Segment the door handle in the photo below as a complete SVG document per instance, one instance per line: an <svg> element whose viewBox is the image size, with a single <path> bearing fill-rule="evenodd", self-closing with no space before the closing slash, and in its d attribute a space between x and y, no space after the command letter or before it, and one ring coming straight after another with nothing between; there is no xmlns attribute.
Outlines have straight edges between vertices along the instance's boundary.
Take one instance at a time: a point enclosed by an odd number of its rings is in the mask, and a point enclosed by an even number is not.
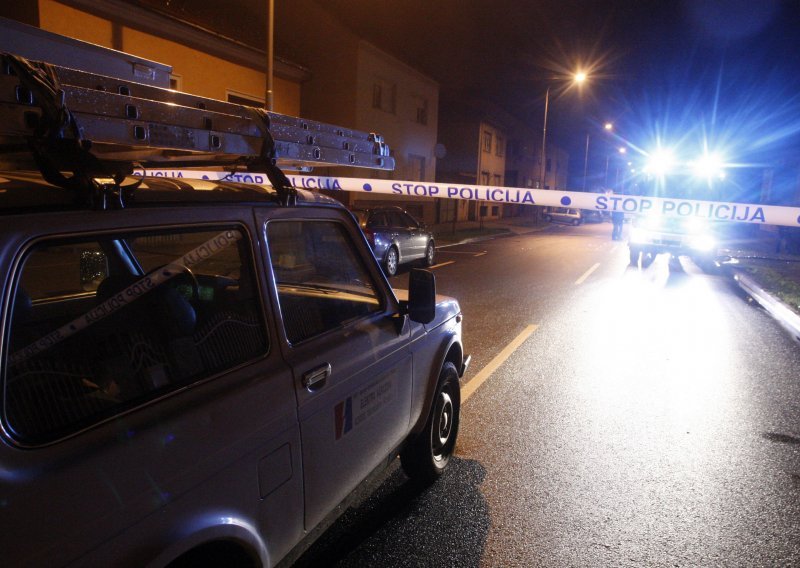
<svg viewBox="0 0 800 568"><path fill-rule="evenodd" d="M332 371L332 367L328 362L322 365L304 373L302 379L302 384L308 391L313 392L323 387L327 379L330 375Z"/></svg>

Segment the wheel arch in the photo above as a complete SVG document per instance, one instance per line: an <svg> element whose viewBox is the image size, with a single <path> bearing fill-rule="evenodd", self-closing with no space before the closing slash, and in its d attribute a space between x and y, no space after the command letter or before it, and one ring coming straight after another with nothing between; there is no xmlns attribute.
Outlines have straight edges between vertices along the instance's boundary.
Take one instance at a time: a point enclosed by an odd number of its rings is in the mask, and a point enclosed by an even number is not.
<svg viewBox="0 0 800 568"><path fill-rule="evenodd" d="M428 418L432 410L432 402L438 385L441 372L447 362L452 362L456 368L457 372L460 370L463 362L463 348L460 341L457 337L451 336L448 342L444 342L438 353L436 358L437 364L432 367L433 371L428 381L423 406L423 410L411 430L411 435L420 433L424 428Z"/></svg>
<svg viewBox="0 0 800 568"><path fill-rule="evenodd" d="M216 522L212 519L207 519L207 523L199 522L185 534L181 535L173 544L162 551L150 564L156 566L184 567L193 566L215 566L214 559L231 558L235 563L227 562L231 566L250 566L255 567L272 565L266 545L259 535L255 527L245 521L224 515L216 516Z"/></svg>

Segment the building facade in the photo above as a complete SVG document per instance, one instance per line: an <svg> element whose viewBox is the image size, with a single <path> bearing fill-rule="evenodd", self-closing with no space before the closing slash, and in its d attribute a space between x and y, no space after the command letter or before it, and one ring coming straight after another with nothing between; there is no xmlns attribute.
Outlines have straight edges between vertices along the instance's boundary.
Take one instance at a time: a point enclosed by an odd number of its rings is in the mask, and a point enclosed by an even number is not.
<svg viewBox="0 0 800 568"><path fill-rule="evenodd" d="M201 96L263 107L266 91L266 57L264 51L243 44L205 29L137 5L117 0L38 0L28 3L11 3L0 6L0 14L52 32L132 54L172 66L171 81L173 88ZM308 71L283 59L275 59L274 108L277 112L293 115L299 115L302 83L308 78Z"/></svg>

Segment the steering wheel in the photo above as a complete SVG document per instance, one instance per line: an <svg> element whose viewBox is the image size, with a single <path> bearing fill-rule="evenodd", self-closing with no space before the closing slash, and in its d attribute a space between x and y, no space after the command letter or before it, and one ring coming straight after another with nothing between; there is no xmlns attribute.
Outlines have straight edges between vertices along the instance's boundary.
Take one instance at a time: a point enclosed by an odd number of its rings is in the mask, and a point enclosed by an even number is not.
<svg viewBox="0 0 800 568"><path fill-rule="evenodd" d="M200 288L199 281L190 268L183 266L179 266L180 272L170 277L169 281L174 288L182 284L188 286L191 291L189 301L193 303L199 302L200 298ZM177 265L165 265L156 270L160 272L162 271L167 272L166 276L173 272L173 267L177 267Z"/></svg>

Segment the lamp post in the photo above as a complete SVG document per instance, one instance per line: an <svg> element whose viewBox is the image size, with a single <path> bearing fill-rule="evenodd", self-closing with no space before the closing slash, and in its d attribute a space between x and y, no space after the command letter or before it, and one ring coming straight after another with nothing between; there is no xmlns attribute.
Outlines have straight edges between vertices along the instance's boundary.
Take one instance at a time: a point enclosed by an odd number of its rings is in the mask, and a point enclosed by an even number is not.
<svg viewBox="0 0 800 568"><path fill-rule="evenodd" d="M608 174L610 155L608 152L607 154L605 166L604 181L604 189L607 189L608 185ZM609 133L613 131L613 123L607 121L604 125L604 129Z"/></svg>
<svg viewBox="0 0 800 568"><path fill-rule="evenodd" d="M546 167L545 169L546 161L546 135L547 121L549 102L550 86L549 84L546 91L543 124L543 130L542 145L540 169L540 179L541 189L545 189L546 183L545 184Z"/></svg>
<svg viewBox="0 0 800 568"><path fill-rule="evenodd" d="M541 154L540 177L540 182L543 190L546 187L546 145L547 121L549 105L549 98L551 86L548 84L546 91L543 124L542 149ZM587 80L587 73L578 70L573 76L573 83L579 85Z"/></svg>
<svg viewBox="0 0 800 568"><path fill-rule="evenodd" d="M586 190L586 182L588 167L588 156L589 150L590 134L587 132L586 136L585 155L582 191L585 192Z"/></svg>

